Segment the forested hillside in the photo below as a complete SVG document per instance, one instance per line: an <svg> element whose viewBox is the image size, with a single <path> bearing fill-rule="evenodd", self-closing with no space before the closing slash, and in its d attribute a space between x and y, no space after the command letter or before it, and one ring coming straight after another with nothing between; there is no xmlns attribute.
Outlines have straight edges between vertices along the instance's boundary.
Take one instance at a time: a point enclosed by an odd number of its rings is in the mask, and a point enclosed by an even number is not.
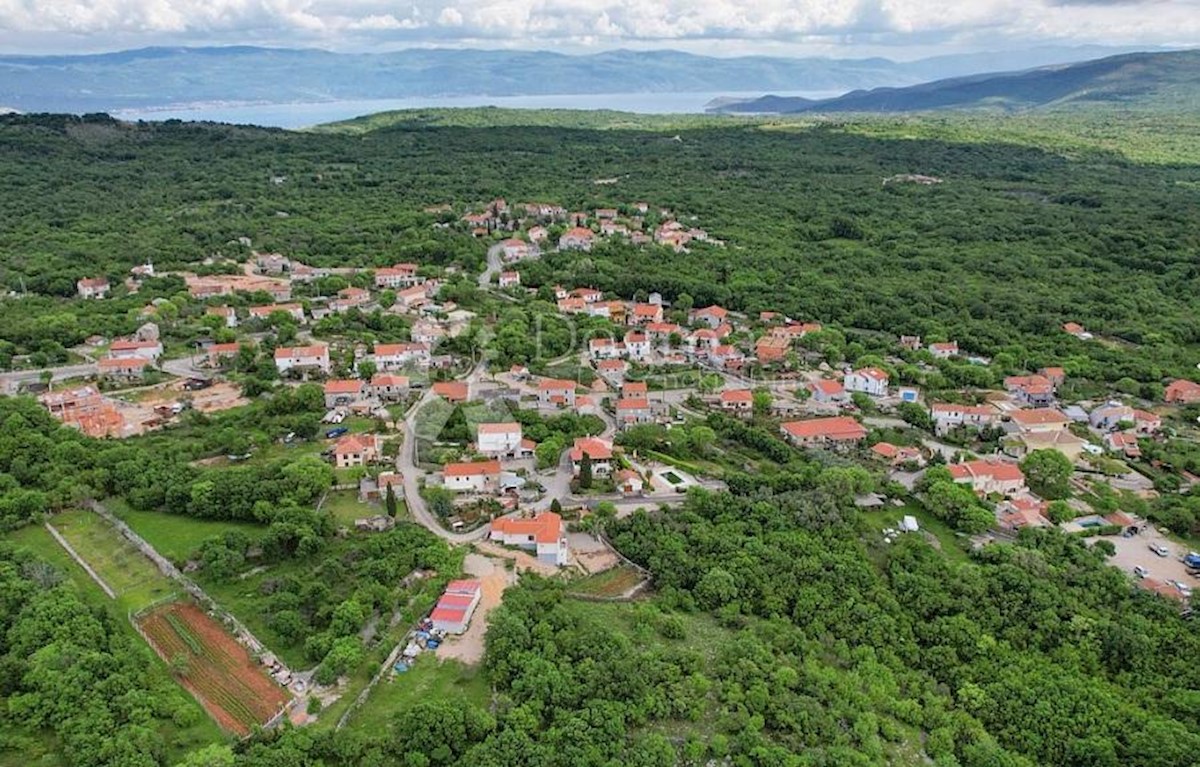
<svg viewBox="0 0 1200 767"><path fill-rule="evenodd" d="M1195 166L1143 167L1106 152L1067 156L1009 144L869 137L831 125L777 131L742 125L667 133L518 127L481 129L398 126L357 136L302 134L208 125L124 125L102 118L8 117L0 125L6 192L0 196L0 214L13 224L0 233L0 285L28 296L0 303L0 340L20 354L47 344L74 345L91 332L76 306L63 303L77 278L102 273L114 280L149 258L162 270L192 266L213 253L245 254L236 238L252 234L255 249L280 251L313 265L386 265L402 260L479 265L485 246L465 234L436 228L425 206L495 198L561 200L572 209L588 209L621 200L644 199L696 215L727 247L699 246L684 254L613 245L587 256L558 255L529 268L529 281L568 280L627 295L647 289L749 311L768 308L852 328L955 337L968 352L1062 359L1077 351L1056 328L1069 319L1123 343L1122 349L1090 349L1092 376L1156 381L1193 364L1183 350L1200 341L1200 323L1192 304L1200 284L1195 258L1200 241L1200 183ZM139 303L121 299L86 311L116 315L127 325ZM938 184L883 183L898 174L924 174L943 180Z"/></svg>
<svg viewBox="0 0 1200 767"><path fill-rule="evenodd" d="M895 368L894 382L960 400L984 396L1009 374L1059 367L1063 403L1122 396L1164 411L1136 466L1148 472L1142 494L1075 480L1034 449L1019 466L1053 510L1136 513L1196 546L1194 404L1161 407L1166 379L1193 374L1200 349L1200 165L1171 154L1148 166L1070 137L1071 124L1041 125L1062 141L1032 141L1018 124L662 122L551 114L552 125L483 110L467 114L413 113L311 134L206 124L122 124L104 115L0 117L0 364L32 377L49 362L82 358L85 337L131 334L153 315L164 362L188 363L202 338L232 343L207 371L232 393L226 409L195 407L191 368L170 383L181 406L148 431L95 439L67 426L31 395L0 400L0 767L616 767L1193 767L1200 752L1200 636L1179 605L1140 588L1113 541L1156 557L1118 526L992 530L1002 493L976 493L940 464L999 448L1000 428L937 433L926 406L853 393L838 419L861 431L858 448L795 444L785 423L810 394L797 380L793 397L740 388L745 410L721 412L719 369L696 364L628 367L665 413L622 429L607 411L538 410L541 382L558 376L598 382L599 364L571 348L574 332L612 333L611 318L560 314L553 286L636 307L660 291L674 323L703 305L742 326L729 337L746 346L782 313L809 325L789 348L784 375L855 365ZM126 619L162 599L153 581L173 581L126 545L107 512L158 549L285 663L343 696L307 699L304 727L285 724L240 740L217 731L185 693L189 654L155 660ZM583 586L610 575L549 566L519 576L498 559L491 577L466 568L486 548L484 527L502 496L482 494L477 538L416 514L421 498L440 519L457 509L445 481L452 461L475 456L492 414L521 423L522 473L565 531L602 532L615 566L647 589L609 600ZM231 274L256 261L251 251L283 253L293 265L378 267L413 261L409 275L437 284L435 317L471 313L436 349L447 366L421 372L444 386L339 414L338 388L382 372L358 350L412 340L427 303L397 314L395 290L378 290L378 307L314 314L381 274L332 274L294 283L304 330L263 290L221 297L232 307L274 303L234 328L186 288L182 272ZM463 573L495 585L472 661L428 654L401 670L391 653ZM569 211L642 208L646 232L666 218L700 234L679 249L606 235L589 250L554 250ZM504 251L503 217L477 214L490 200L563 206L546 224L546 249L514 266L520 284L494 289L479 273ZM572 439L609 433L606 462L660 461L666 493L625 497L583 457L573 477ZM104 527L83 557L125 584L107 595L41 523L69 527L82 516ZM330 389L279 362L278 348L325 341ZM337 446L371 435L377 460L342 466ZM80 277L107 277L110 297L75 297ZM383 495L383 470L424 486ZM881 461L883 442L915 452L914 463ZM157 273L127 287L129 268L149 262ZM922 335L930 348L900 350L898 335ZM666 378L685 380L673 405L667 408ZM137 402L153 386L107 390ZM915 461L929 443L931 470L918 478ZM1087 326L1088 340L1063 332L1067 321ZM357 497L369 484L382 496L374 507ZM941 338L958 344L945 358L931 351ZM895 530L911 514L921 530Z"/></svg>

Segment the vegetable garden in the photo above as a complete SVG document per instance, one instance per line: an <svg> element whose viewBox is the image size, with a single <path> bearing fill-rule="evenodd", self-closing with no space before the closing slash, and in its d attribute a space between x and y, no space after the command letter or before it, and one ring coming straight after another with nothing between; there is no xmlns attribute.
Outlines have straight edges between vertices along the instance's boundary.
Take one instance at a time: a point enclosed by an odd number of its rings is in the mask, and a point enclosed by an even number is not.
<svg viewBox="0 0 1200 767"><path fill-rule="evenodd" d="M219 624L192 603L172 602L152 610L138 619L138 625L155 651L166 661L186 689L194 695L221 727L241 735L249 734L253 726L264 724L279 711L288 699L288 694L271 680L245 649Z"/></svg>

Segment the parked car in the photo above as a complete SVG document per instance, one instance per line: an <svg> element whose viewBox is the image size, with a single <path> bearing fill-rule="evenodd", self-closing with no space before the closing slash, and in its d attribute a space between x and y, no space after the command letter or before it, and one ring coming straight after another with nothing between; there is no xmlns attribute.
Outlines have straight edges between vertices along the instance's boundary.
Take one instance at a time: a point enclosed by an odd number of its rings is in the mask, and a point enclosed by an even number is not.
<svg viewBox="0 0 1200 767"><path fill-rule="evenodd" d="M325 434L326 437L331 439L339 437L349 433L349 428L345 427L340 427L328 430Z"/></svg>
<svg viewBox="0 0 1200 767"><path fill-rule="evenodd" d="M1148 577L1149 573L1148 569L1142 566L1136 566L1133 568L1133 572L1136 577L1140 579Z"/></svg>
<svg viewBox="0 0 1200 767"><path fill-rule="evenodd" d="M1170 556L1170 551L1164 545L1157 543L1149 543L1149 549L1159 557L1166 558Z"/></svg>

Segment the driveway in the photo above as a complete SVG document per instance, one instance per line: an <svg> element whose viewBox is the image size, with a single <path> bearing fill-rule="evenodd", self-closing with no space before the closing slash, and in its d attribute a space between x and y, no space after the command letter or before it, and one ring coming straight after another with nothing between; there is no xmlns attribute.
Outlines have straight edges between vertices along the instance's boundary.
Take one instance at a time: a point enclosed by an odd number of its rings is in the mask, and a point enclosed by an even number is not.
<svg viewBox="0 0 1200 767"><path fill-rule="evenodd" d="M1087 539L1090 544L1098 540L1108 540L1116 547L1116 554L1108 559L1112 565L1131 575L1135 566L1141 566L1148 570L1150 578L1165 582L1175 580L1194 587L1200 587L1200 581L1192 576L1188 575L1181 558L1189 552L1184 546L1174 543L1151 526L1145 526L1140 534L1127 538L1117 536L1095 537ZM1153 544L1160 544L1166 547L1171 553L1169 557L1160 557L1148 548Z"/></svg>

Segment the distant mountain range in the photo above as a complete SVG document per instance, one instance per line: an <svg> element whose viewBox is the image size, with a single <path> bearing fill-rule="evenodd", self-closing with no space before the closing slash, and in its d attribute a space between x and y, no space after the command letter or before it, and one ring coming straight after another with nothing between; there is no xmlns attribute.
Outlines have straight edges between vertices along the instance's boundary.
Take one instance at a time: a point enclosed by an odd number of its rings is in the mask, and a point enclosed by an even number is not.
<svg viewBox="0 0 1200 767"><path fill-rule="evenodd" d="M743 57L713 58L672 51L615 51L579 56L537 51L414 49L385 53L345 54L309 49L273 49L253 47L185 48L153 48L79 56L0 56L0 107L27 111L92 112L224 102L285 103L421 97L680 92L837 92L868 88L908 86L938 78L963 76L985 71L1080 61L1129 49L1095 47L1051 47L996 53L943 56L910 62L895 62L881 58L855 59Z"/></svg>
<svg viewBox="0 0 1200 767"><path fill-rule="evenodd" d="M710 105L710 110L731 113L831 113L906 112L957 109L988 109L1021 110L1104 104L1175 111L1200 111L1200 50L1127 54L1076 63L1047 66L1015 72L981 74L952 78L906 87L881 87L866 91L858 90L835 98L817 99L771 96L742 101L721 100Z"/></svg>

